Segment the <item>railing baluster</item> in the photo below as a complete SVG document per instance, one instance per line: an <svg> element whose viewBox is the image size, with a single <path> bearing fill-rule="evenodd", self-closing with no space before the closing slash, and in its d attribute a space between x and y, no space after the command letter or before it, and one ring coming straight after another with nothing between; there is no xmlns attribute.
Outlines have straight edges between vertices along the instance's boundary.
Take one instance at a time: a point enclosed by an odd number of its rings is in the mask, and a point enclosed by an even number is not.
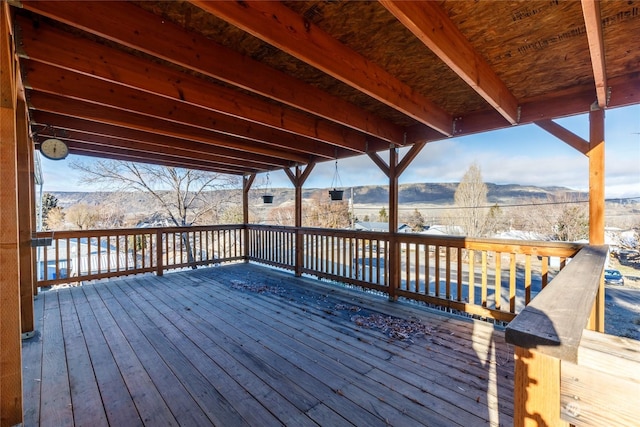
<svg viewBox="0 0 640 427"><path fill-rule="evenodd" d="M482 250L482 276L481 281L482 279L481 286L481 301L482 307L487 307L487 283L488 279L487 268L487 252Z"/></svg>
<svg viewBox="0 0 640 427"><path fill-rule="evenodd" d="M469 262L468 285L468 300L469 304L475 304L475 250L468 250L467 254L469 258Z"/></svg>
<svg viewBox="0 0 640 427"><path fill-rule="evenodd" d="M501 252L495 252L495 285L494 283L495 290L494 294L495 298L495 309L500 311L501 305L501 289L502 291L501 282Z"/></svg>
<svg viewBox="0 0 640 427"><path fill-rule="evenodd" d="M447 246L445 249L445 271L446 281L445 285L446 289L446 299L449 300L451 299L451 248Z"/></svg>
<svg viewBox="0 0 640 427"><path fill-rule="evenodd" d="M528 305L531 300L531 282L532 284L531 277L531 255L526 253L525 258L525 305Z"/></svg>
<svg viewBox="0 0 640 427"><path fill-rule="evenodd" d="M510 257L510 269L509 292L509 309L511 313L515 313L516 309L516 254L511 252Z"/></svg>
<svg viewBox="0 0 640 427"><path fill-rule="evenodd" d="M435 263L434 267L435 271L434 279L435 283L435 296L438 297L440 296L440 246L436 244L435 249L435 260L434 258Z"/></svg>

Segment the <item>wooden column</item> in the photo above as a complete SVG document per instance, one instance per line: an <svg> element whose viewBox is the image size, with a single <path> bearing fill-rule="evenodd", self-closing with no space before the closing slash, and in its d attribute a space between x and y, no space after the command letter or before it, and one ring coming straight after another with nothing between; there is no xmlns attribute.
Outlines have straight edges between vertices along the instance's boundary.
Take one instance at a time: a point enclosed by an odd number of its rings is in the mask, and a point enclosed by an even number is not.
<svg viewBox="0 0 640 427"><path fill-rule="evenodd" d="M22 423L22 384L21 361L20 286L17 194L16 133L16 81L10 18L10 8L4 1L1 6L0 17L0 180L0 253L0 425L4 427Z"/></svg>
<svg viewBox="0 0 640 427"><path fill-rule="evenodd" d="M560 360L537 352L516 346L515 351L514 406L514 427L537 427L541 426L568 427L570 424L561 419L560 400Z"/></svg>
<svg viewBox="0 0 640 427"><path fill-rule="evenodd" d="M19 238L21 312L21 330L23 339L32 337L34 333L33 272L34 264L33 253L31 245L31 235L36 230L32 229L34 211L32 211L31 200L32 195L31 178L33 167L30 163L32 159L30 152L32 148L28 132L27 114L26 103L22 100L18 100L16 114L17 158L17 179Z"/></svg>
<svg viewBox="0 0 640 427"><path fill-rule="evenodd" d="M250 247L249 240L249 231L247 227L249 220L249 191L256 177L256 173L252 174L243 176L243 192L242 203L243 213L244 235L244 250L243 255L245 262L248 262L249 252Z"/></svg>
<svg viewBox="0 0 640 427"><path fill-rule="evenodd" d="M604 244L605 210L605 145L604 140L605 126L604 121L605 115L603 109L592 109L589 114L589 139L590 149L588 153L589 163L589 241L591 245L599 245ZM594 312L595 316L593 325L595 330L600 332L604 332L604 301L605 297L604 280L602 277L600 288L596 298Z"/></svg>
<svg viewBox="0 0 640 427"><path fill-rule="evenodd" d="M295 166L295 174L288 169L284 169L285 172L294 186L295 190L295 219L294 225L296 230L295 243L295 266L294 270L297 277L301 277L304 258L304 244L302 230L302 188L311 171L312 171L316 163L308 163L303 172L300 166Z"/></svg>
<svg viewBox="0 0 640 427"><path fill-rule="evenodd" d="M389 234L390 241L389 256L390 261L388 266L389 272L389 301L397 301L396 289L398 289L400 281L400 248L397 240L398 220L398 182L399 174L397 170L398 162L398 150L395 146L391 146L390 150L389 165Z"/></svg>

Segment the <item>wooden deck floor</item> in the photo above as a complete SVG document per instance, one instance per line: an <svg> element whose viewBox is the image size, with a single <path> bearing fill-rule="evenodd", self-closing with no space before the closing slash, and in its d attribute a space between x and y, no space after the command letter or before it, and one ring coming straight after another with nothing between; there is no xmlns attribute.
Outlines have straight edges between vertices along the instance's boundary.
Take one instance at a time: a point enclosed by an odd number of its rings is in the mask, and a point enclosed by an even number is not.
<svg viewBox="0 0 640 427"><path fill-rule="evenodd" d="M163 277L149 275L43 292L36 298L36 337L23 343L25 426L177 426L359 425L364 426L452 426L512 425L513 389L513 350L505 344L502 332L485 323L468 321L402 303L388 303L384 298L340 288L250 264L239 264L168 274ZM372 319L388 326L386 330L367 327ZM403 338L409 326L425 334ZM392 323L404 318L397 330Z"/></svg>

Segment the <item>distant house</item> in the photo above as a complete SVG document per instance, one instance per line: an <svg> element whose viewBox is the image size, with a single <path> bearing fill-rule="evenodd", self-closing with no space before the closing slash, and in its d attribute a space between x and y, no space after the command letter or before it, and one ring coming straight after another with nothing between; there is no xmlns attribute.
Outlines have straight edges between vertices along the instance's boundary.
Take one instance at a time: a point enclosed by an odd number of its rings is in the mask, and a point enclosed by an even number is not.
<svg viewBox="0 0 640 427"><path fill-rule="evenodd" d="M354 226L355 230L361 231L388 232L389 230L389 224L386 222L367 222L357 221ZM412 233L412 228L405 224L400 224L397 231L399 233Z"/></svg>
<svg viewBox="0 0 640 427"><path fill-rule="evenodd" d="M459 226L437 225L432 225L419 234L432 235L457 235L461 236L465 234L464 229Z"/></svg>

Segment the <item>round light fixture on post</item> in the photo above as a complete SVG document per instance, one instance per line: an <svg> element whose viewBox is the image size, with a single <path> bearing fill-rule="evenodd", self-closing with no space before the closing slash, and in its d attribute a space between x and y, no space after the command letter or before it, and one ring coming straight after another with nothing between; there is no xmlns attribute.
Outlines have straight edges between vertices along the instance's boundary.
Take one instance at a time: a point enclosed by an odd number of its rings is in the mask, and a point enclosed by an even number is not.
<svg viewBox="0 0 640 427"><path fill-rule="evenodd" d="M335 166L335 171L331 187L332 187L332 190L329 190L330 199L333 201L339 201L343 200L344 190L336 188L342 185L338 172L338 163L336 159Z"/></svg>
<svg viewBox="0 0 640 427"><path fill-rule="evenodd" d="M43 141L40 145L40 150L43 155L47 158L51 160L60 160L66 158L69 153L67 145L62 141L56 138L50 138Z"/></svg>

